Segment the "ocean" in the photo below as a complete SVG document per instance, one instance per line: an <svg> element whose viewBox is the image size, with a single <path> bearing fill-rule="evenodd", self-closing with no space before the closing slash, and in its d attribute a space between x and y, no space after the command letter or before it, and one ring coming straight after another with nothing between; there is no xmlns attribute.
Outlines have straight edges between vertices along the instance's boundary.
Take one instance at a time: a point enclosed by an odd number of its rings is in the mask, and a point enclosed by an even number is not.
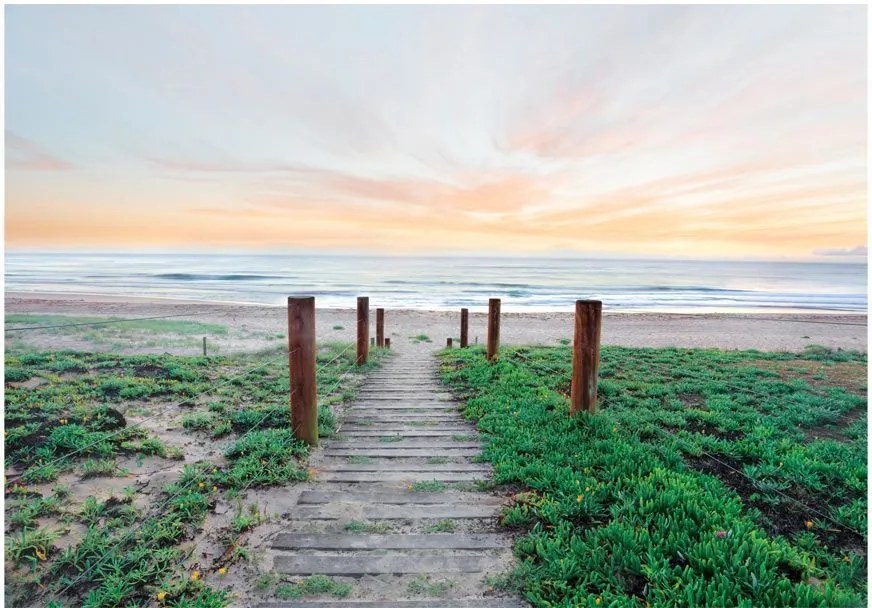
<svg viewBox="0 0 872 608"><path fill-rule="evenodd" d="M344 256L332 255L185 254L62 254L6 252L6 292L97 294L275 305L283 305L288 295L314 295L320 308L354 308L357 295L369 295L371 306L439 310L467 307L474 311L486 311L488 298L501 297L503 311L570 311L576 299L601 299L606 310L633 312L867 312L867 263L735 262L623 259Z"/></svg>

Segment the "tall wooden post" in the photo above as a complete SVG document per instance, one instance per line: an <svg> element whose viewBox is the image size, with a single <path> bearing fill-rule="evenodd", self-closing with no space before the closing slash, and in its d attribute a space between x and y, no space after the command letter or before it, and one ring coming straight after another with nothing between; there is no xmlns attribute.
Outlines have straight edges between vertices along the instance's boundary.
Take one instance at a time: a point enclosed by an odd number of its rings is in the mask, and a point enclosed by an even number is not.
<svg viewBox="0 0 872 608"><path fill-rule="evenodd" d="M376 345L380 348L384 348L384 308L376 308Z"/></svg>
<svg viewBox="0 0 872 608"><path fill-rule="evenodd" d="M366 364L368 359L369 339L369 301L368 297L357 297L357 355L356 364L359 366Z"/></svg>
<svg viewBox="0 0 872 608"><path fill-rule="evenodd" d="M468 308L461 308L460 321L460 348L464 348L468 346Z"/></svg>
<svg viewBox="0 0 872 608"><path fill-rule="evenodd" d="M488 324L487 349L487 361L493 361L498 357L499 345L500 319L500 307L501 301L497 298L491 298L489 301Z"/></svg>
<svg viewBox="0 0 872 608"><path fill-rule="evenodd" d="M302 297L298 298L288 297L288 336L289 358L290 397L292 431L295 437L313 446L318 444L317 392L315 366L316 356L315 331L315 297Z"/></svg>
<svg viewBox="0 0 872 608"><path fill-rule="evenodd" d="M597 395L598 373L601 330L602 302L593 300L576 300L570 404L570 415L574 415L580 411L592 414L597 411Z"/></svg>

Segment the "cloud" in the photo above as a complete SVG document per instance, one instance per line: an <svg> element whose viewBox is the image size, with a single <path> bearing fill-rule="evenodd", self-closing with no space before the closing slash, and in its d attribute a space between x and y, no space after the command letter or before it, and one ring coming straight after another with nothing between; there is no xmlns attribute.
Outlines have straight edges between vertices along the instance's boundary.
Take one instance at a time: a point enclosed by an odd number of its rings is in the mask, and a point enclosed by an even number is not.
<svg viewBox="0 0 872 608"><path fill-rule="evenodd" d="M850 249L846 248L818 249L814 250L814 255L821 256L868 256L868 247L859 245Z"/></svg>
<svg viewBox="0 0 872 608"><path fill-rule="evenodd" d="M71 164L58 157L51 154L35 142L7 130L5 130L5 139L6 168L39 171L63 171L73 168Z"/></svg>

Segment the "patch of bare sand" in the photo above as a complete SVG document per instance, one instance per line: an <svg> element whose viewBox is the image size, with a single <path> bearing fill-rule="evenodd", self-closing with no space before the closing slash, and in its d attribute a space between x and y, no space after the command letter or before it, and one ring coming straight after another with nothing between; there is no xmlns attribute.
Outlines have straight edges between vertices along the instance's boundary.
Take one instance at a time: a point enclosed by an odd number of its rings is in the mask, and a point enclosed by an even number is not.
<svg viewBox="0 0 872 608"><path fill-rule="evenodd" d="M778 351L801 351L811 343L834 349L867 351L866 315L796 314L721 314L604 313L602 333L603 344L642 347L689 347ZM139 317L180 314L192 320L225 325L231 333L226 338L214 337L220 353L249 352L283 344L276 336L287 333L287 313L283 307L277 307L109 297L7 293L5 301L7 313L65 314L69 315ZM391 338L392 348L404 350L423 346L412 341L412 337L423 334L431 338L431 347L442 347L447 337L459 338L459 311L389 310L385 312L386 335ZM573 336L573 312L513 312L504 308L501 318L501 339L503 344L555 345ZM356 328L356 311L352 309L317 309L316 314L318 342L354 341ZM470 341L482 343L486 340L486 313L470 313ZM192 345L167 348L167 352L195 354L198 348ZM374 335L375 299L371 299L371 331ZM87 342L77 346L87 349Z"/></svg>

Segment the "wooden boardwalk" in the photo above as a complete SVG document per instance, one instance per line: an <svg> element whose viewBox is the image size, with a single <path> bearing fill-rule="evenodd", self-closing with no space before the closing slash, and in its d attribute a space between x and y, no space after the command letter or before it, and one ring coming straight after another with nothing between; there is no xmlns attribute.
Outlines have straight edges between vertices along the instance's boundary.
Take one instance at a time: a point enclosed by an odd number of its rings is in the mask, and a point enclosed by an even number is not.
<svg viewBox="0 0 872 608"><path fill-rule="evenodd" d="M504 500L474 489L474 481L488 479L490 466L475 459L480 452L474 426L461 417L456 404L438 379L438 362L432 352L396 352L382 368L372 373L344 418L337 436L328 440L311 459L314 477L300 495L297 506L287 513L287 530L274 537L271 552L273 570L282 575L302 576L325 574L353 584L353 593L343 600L326 597L262 603L261 607L284 608L400 608L519 608L527 605L516 598L487 596L486 576L504 573L512 566L511 539L499 531L497 518Z"/></svg>

